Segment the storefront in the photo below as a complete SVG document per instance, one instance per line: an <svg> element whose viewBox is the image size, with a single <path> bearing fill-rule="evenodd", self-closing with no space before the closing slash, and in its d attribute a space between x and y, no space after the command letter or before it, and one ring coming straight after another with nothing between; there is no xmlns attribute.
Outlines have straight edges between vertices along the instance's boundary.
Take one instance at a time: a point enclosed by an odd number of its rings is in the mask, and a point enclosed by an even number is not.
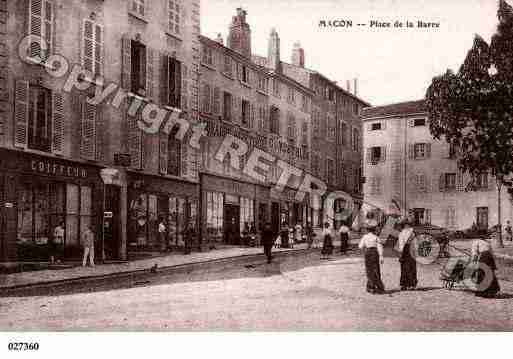
<svg viewBox="0 0 513 359"><path fill-rule="evenodd" d="M151 251L158 251L182 247L185 245L184 236L185 230L191 229L198 234L198 219L199 199L198 184L184 180L164 178L157 176L146 175L135 172L128 172L128 208L127 229L128 253ZM162 220L166 229L165 238L159 237L158 226ZM194 237L193 247L199 247L198 236Z"/></svg>
<svg viewBox="0 0 513 359"><path fill-rule="evenodd" d="M63 253L59 253L63 260L77 259L81 257L80 235L89 225L100 239L102 236L101 220L103 211L103 183L100 176L100 167L89 164L4 149L0 149L0 261L47 261L51 253L53 236L56 227L62 225L64 232L64 242ZM98 254L103 253L102 240L95 248Z"/></svg>
<svg viewBox="0 0 513 359"><path fill-rule="evenodd" d="M202 202L202 236L205 241L209 243L222 243L234 245L241 245L241 236L244 231L254 231L258 233L264 224L269 218L269 188L265 186L221 177L208 174L201 174Z"/></svg>
<svg viewBox="0 0 513 359"><path fill-rule="evenodd" d="M274 230L284 225L293 226L299 224L303 229L309 221L312 224L313 214L309 201L309 194L305 194L302 201L298 201L296 197L297 190L287 187L282 191L278 191L274 189L271 189L271 196L272 218L271 222Z"/></svg>

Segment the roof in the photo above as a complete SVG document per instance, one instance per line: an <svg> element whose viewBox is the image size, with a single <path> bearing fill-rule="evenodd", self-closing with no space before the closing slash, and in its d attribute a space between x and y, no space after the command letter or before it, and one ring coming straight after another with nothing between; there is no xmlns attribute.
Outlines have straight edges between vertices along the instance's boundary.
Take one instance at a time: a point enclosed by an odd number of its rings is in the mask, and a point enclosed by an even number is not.
<svg viewBox="0 0 513 359"><path fill-rule="evenodd" d="M361 116L363 118L369 118L384 117L402 115L409 115L416 114L427 113L426 103L425 100L419 100L415 101L412 101L392 104L383 106L369 107L363 109Z"/></svg>

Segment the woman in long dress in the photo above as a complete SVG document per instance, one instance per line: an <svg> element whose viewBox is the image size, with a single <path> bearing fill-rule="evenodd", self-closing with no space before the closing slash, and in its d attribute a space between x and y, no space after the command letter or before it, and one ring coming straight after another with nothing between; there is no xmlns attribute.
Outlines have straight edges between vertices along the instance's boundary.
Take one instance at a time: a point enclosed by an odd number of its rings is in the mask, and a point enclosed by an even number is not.
<svg viewBox="0 0 513 359"><path fill-rule="evenodd" d="M359 244L359 248L364 250L365 266L367 278L367 284L366 286L367 292L374 294L382 294L385 292L384 285L381 279L381 273L380 266L383 262L383 247L376 233L377 222L374 220L368 220L367 227L368 233L363 236L362 237Z"/></svg>
<svg viewBox="0 0 513 359"><path fill-rule="evenodd" d="M341 243L340 246L340 253L342 254L346 254L348 248L349 234L349 228L344 221L339 229L339 234Z"/></svg>
<svg viewBox="0 0 513 359"><path fill-rule="evenodd" d="M474 261L478 263L477 273L476 290L475 295L480 297L489 298L495 297L500 290L500 286L495 273L497 269L491 243L484 239L480 238L475 240L472 245L472 257Z"/></svg>
<svg viewBox="0 0 513 359"><path fill-rule="evenodd" d="M418 283L417 276L417 264L416 260L412 254L412 250L414 234L413 229L408 222L404 222L402 230L399 235L398 242L400 255L399 260L401 268L400 285L401 290L410 290L415 289Z"/></svg>
<svg viewBox="0 0 513 359"><path fill-rule="evenodd" d="M321 252L321 259L329 259L329 258L332 254L333 250L332 233L330 226L328 222L326 222L324 227L325 227L323 231L322 230L323 242L323 246Z"/></svg>

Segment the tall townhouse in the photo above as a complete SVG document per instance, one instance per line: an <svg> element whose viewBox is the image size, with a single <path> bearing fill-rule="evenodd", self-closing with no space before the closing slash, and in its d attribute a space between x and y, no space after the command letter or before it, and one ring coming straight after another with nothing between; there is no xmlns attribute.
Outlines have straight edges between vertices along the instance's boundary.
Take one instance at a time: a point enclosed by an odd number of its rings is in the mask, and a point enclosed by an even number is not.
<svg viewBox="0 0 513 359"><path fill-rule="evenodd" d="M313 96L309 109L311 115L310 144L311 142L310 169L312 174L326 183L328 187L327 193L335 191L343 191L351 195L355 208L348 208L353 205L343 200L336 200L332 208L323 205L326 197L312 199L318 202L314 207L313 223L316 227L325 222L339 224L343 208L358 210L361 206L363 198L362 189L362 126L359 116L361 109L370 105L356 95L356 80L355 84L355 93L351 93L349 88L345 90L329 79L318 72L305 67L305 52L299 43L294 43L290 64L280 60L278 51L276 60L253 55L254 61L267 68L275 67L275 71L288 78L293 79L311 91Z"/></svg>
<svg viewBox="0 0 513 359"><path fill-rule="evenodd" d="M364 187L365 201L371 205L386 211L392 206L399 205L403 215L410 215L417 224L431 224L450 229L465 229L475 224L481 228L487 228L498 223L498 196L494 177L485 172L473 179L459 171L456 160L458 151L444 141L435 140L430 134L425 102L422 100L369 108L363 110L365 160L364 173L366 179ZM502 191L501 202L502 222L513 217L511 198L507 191Z"/></svg>
<svg viewBox="0 0 513 359"><path fill-rule="evenodd" d="M293 80L259 65L252 61L251 50L251 32L246 11L239 8L232 20L226 46L220 35L214 40L201 36L200 41L202 46L200 88L200 119L206 126L207 134L202 143L201 177L200 181L202 204L202 231L204 240L237 243L245 227L259 231L266 221L271 221L276 231L282 223L305 225L310 214L307 197L302 201L296 201L294 186L298 187L303 173L298 176L293 176L283 190L273 190L283 170L284 163L303 170L309 171L310 129L310 111L311 91ZM217 158L218 151L229 134L248 145L248 151L240 157L238 167L233 167L231 154ZM259 177L248 173L245 166L252 153L258 150L267 154L267 170L261 171ZM273 45L279 47L279 42Z"/></svg>
<svg viewBox="0 0 513 359"><path fill-rule="evenodd" d="M48 260L47 248L55 227L62 222L65 229L65 260L79 256L79 235L89 225L97 236L96 255L105 260L126 259L129 254L153 249L160 246L156 233L159 217L169 220L171 233L178 237L186 224L197 225L199 204L198 181L199 151L186 145L186 138L176 140L176 127L169 132L158 127L151 132L141 125L145 109L167 109L167 115L193 122L198 118L199 31L200 33L199 0L111 0L107 1L49 0L1 0L0 5L0 170L0 260L5 261L27 261ZM28 35L41 40L19 51L23 39ZM103 101L96 101L103 90L107 98Z"/></svg>

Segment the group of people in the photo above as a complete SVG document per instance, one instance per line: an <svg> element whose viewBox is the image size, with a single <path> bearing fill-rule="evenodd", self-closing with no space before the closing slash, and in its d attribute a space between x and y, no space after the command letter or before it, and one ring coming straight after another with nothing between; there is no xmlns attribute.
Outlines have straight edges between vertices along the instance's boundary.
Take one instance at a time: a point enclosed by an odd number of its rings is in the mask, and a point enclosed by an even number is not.
<svg viewBox="0 0 513 359"><path fill-rule="evenodd" d="M54 229L52 238L49 243L50 247L50 264L60 264L64 254L64 249L65 227L64 222L60 222ZM94 252L95 236L92 225L87 225L80 235L80 243L83 249L82 262L82 266L86 266L88 259L90 265L94 268Z"/></svg>
<svg viewBox="0 0 513 359"><path fill-rule="evenodd" d="M321 252L321 259L329 259L332 254L334 250L333 240L337 232L340 239L340 253L345 255L348 249L349 241L349 234L350 230L347 223L343 222L337 231L334 230L329 223L325 222L324 227L322 232L323 244Z"/></svg>
<svg viewBox="0 0 513 359"><path fill-rule="evenodd" d="M172 232L177 232L175 231L171 231L164 218L163 217L159 219L158 232L160 248L161 252L169 252L173 251L173 248L178 245L178 236L174 236ZM195 235L196 235L194 223L188 223L183 230L181 234L182 234L184 254L190 254L192 249L192 243Z"/></svg>

